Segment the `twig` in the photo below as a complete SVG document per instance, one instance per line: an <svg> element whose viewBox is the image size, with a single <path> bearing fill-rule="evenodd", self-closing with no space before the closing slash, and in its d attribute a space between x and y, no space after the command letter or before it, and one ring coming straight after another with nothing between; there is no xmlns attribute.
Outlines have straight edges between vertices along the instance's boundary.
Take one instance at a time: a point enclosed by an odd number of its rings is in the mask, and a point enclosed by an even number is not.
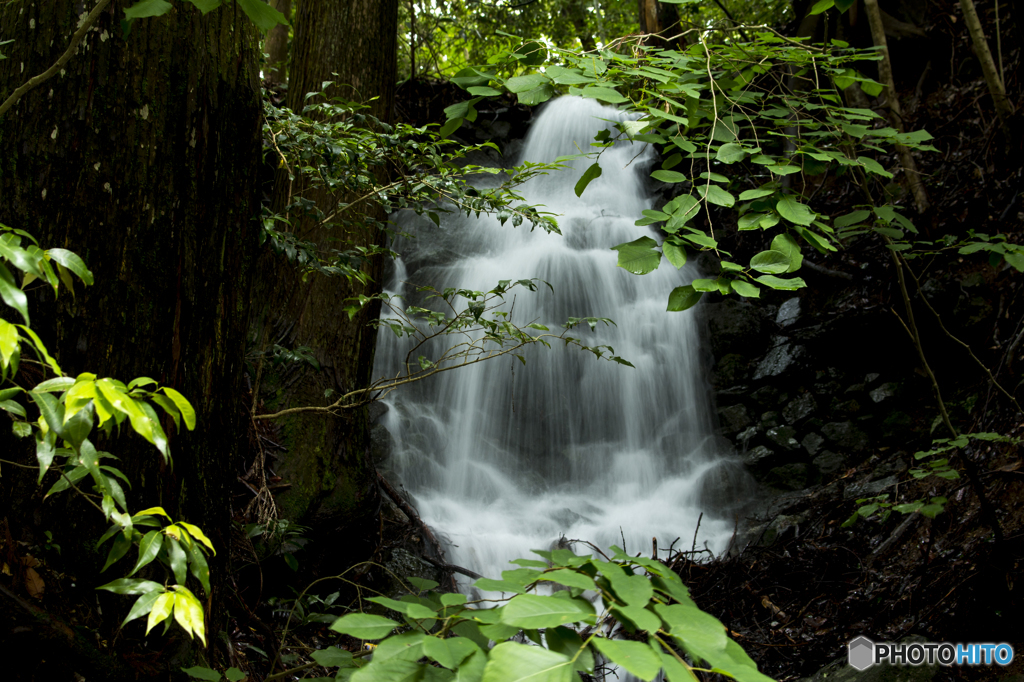
<svg viewBox="0 0 1024 682"><path fill-rule="evenodd" d="M50 68L26 82L14 91L0 106L0 116L4 115L21 97L53 76L71 59L85 35L92 27L105 7L109 4L110 0L100 0L81 24L73 36L67 49Z"/></svg>

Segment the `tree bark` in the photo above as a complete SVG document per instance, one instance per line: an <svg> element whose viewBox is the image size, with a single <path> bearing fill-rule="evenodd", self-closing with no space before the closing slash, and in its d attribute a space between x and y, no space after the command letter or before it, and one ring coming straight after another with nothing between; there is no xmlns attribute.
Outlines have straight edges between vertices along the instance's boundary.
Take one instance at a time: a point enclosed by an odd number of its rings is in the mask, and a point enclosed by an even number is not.
<svg viewBox="0 0 1024 682"><path fill-rule="evenodd" d="M1011 136L1009 121L1013 114L1013 108L1006 94L1005 87L990 50L974 4L972 0L959 0L975 51L981 65L984 77L993 101L1003 132L1008 140Z"/></svg>
<svg viewBox="0 0 1024 682"><path fill-rule="evenodd" d="M268 56L268 69L265 75L268 85L280 85L286 82L287 78L288 45L289 29L287 25L279 24L269 31L265 40L264 49ZM280 12L287 18L291 16L291 0L271 0L270 5Z"/></svg>
<svg viewBox="0 0 1024 682"><path fill-rule="evenodd" d="M121 457L117 464L133 482L127 498L133 510L160 503L172 515L202 526L219 552L210 562L215 591L226 573L231 515L230 482L245 453L243 357L258 233L261 100L258 79L259 42L256 28L233 2L205 16L185 2L163 17L135 21L126 37L120 24L129 0L116 0L104 12L60 74L27 94L0 121L0 222L32 232L44 247L65 247L81 255L95 274L96 285L63 293L55 304L42 289L33 298L33 325L70 376L85 371L126 380L146 375L185 394L197 411L196 431L176 433L167 419L174 467L163 466L155 449L128 429L112 443L94 433L100 447ZM53 0L45 3L10 2L0 5L0 35L19 37L0 64L0 98L56 61L76 29L83 6L75 0ZM44 524L66 548L91 546L96 537L80 532L93 515L66 493L44 504ZM21 482L5 470L0 497L12 519L21 519L20 536L28 535L39 503L32 477ZM88 585L95 551L73 555L78 579ZM34 460L24 440L7 449Z"/></svg>
<svg viewBox="0 0 1024 682"><path fill-rule="evenodd" d="M275 343L291 348L302 346L311 348L322 370L294 364L273 370L263 362L259 392L269 410L299 405L326 405L325 390L342 394L370 383L376 332L368 323L379 315L379 303L367 306L351 320L343 309L348 298L379 293L385 264L380 258L368 260L362 266L373 281L367 286L314 274L305 282L294 265L276 257L265 257L261 265L260 299L265 303L252 331L264 352ZM305 93L320 90L323 80L336 82L329 94L362 102L376 97L371 112L385 122L392 117L396 71L398 0L350 0L344 3L305 1L298 6L295 24L287 104L297 112L306 104ZM333 532L339 527L357 531L348 538L360 537L366 526L373 526L379 509L379 493L369 451L369 427L365 408L334 416L296 414L278 420L281 441L289 450L276 471L293 486L276 498L283 517ZM339 239L351 246L382 246L386 235L378 227L335 227L328 231L308 216L295 215L292 229L299 238L327 246ZM275 190L275 211L283 210L289 192L300 193L325 208L339 199L297 183L290 187L286 173L279 174ZM330 544L355 556L355 542Z"/></svg>
<svg viewBox="0 0 1024 682"><path fill-rule="evenodd" d="M863 0L875 46L881 49L882 58L879 62L880 78L886 90L891 123L900 131L904 131L904 121L893 77L885 30L877 0ZM914 197L916 207L919 213L924 213L930 205L927 191L923 184L911 151L902 145L897 145L897 149L908 184Z"/></svg>

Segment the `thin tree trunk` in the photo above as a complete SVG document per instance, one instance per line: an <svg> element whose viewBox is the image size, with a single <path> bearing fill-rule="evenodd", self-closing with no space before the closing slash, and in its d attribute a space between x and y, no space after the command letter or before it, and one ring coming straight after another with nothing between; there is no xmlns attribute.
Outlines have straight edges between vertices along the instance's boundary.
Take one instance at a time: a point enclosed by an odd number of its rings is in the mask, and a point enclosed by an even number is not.
<svg viewBox="0 0 1024 682"><path fill-rule="evenodd" d="M1011 135L1009 121L1013 113L1013 108L1006 94L1004 84L996 66L977 13L973 0L959 0L970 35L975 52L981 64L982 69L1002 130L1008 139Z"/></svg>
<svg viewBox="0 0 1024 682"><path fill-rule="evenodd" d="M265 75L268 85L279 85L285 83L287 79L288 45L289 27L280 23L268 32L264 45L264 50L268 55L268 65L269 69ZM280 12L287 18L291 16L291 0L271 0L270 5Z"/></svg>
<svg viewBox="0 0 1024 682"><path fill-rule="evenodd" d="M902 132L904 128L903 117L895 86L884 27L877 0L863 0L875 46L881 48L882 60L878 62L881 81L887 90L887 101L892 125ZM896 146L907 181L915 200L915 204L919 213L926 211L930 204L927 192L922 182L911 151L901 144Z"/></svg>

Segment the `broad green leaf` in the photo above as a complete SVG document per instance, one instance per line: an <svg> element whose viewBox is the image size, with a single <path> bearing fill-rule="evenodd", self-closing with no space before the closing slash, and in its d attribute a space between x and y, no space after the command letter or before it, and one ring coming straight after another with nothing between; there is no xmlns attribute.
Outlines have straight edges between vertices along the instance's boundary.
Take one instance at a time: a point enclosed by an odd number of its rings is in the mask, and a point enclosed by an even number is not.
<svg viewBox="0 0 1024 682"><path fill-rule="evenodd" d="M547 50L541 43L534 41L528 41L516 48L515 53L511 56L521 63L528 66L540 66L547 60Z"/></svg>
<svg viewBox="0 0 1024 682"><path fill-rule="evenodd" d="M211 589L209 579L210 574L208 565L204 555L199 547L198 543L193 542L188 545L187 550L189 557L189 571L200 583L209 595Z"/></svg>
<svg viewBox="0 0 1024 682"><path fill-rule="evenodd" d="M133 620L149 613L156 601L162 593L163 585L158 585L159 590L151 591L143 594L136 600L124 621L122 623L122 627Z"/></svg>
<svg viewBox="0 0 1024 682"><path fill-rule="evenodd" d="M773 250L769 250L758 253L750 259L750 267L759 272L770 274L780 274L788 271L790 264L790 257L785 253Z"/></svg>
<svg viewBox="0 0 1024 682"><path fill-rule="evenodd" d="M56 378L44 381L37 385L31 390L34 392L62 392L75 385L75 379L68 377L58 377Z"/></svg>
<svg viewBox="0 0 1024 682"><path fill-rule="evenodd" d="M593 673L595 661L591 649L585 646L579 634L569 628L561 627L549 628L545 630L545 642L550 650L564 655L571 659L575 659L574 670L587 673Z"/></svg>
<svg viewBox="0 0 1024 682"><path fill-rule="evenodd" d="M176 592L175 599L175 619L188 631L192 631L206 646L206 639L204 613L202 605L192 592L181 585L174 586Z"/></svg>
<svg viewBox="0 0 1024 682"><path fill-rule="evenodd" d="M662 245L662 251L667 260L678 270L684 266L686 262L686 253L683 247L671 241L665 241Z"/></svg>
<svg viewBox="0 0 1024 682"><path fill-rule="evenodd" d="M82 282L87 285L93 285L93 273L87 268L83 260L76 254L65 249L57 248L53 248L46 251L46 254L52 259L68 270L77 275Z"/></svg>
<svg viewBox="0 0 1024 682"><path fill-rule="evenodd" d="M729 283L733 290L740 296L754 298L758 298L760 294L760 290L754 285L748 282L736 280Z"/></svg>
<svg viewBox="0 0 1024 682"><path fill-rule="evenodd" d="M820 14L834 6L834 0L818 0L812 7L810 11L809 10L809 15L815 15Z"/></svg>
<svg viewBox="0 0 1024 682"><path fill-rule="evenodd" d="M17 286L13 276L3 263L0 261L0 297L6 304L19 312L24 320L26 325L30 324L27 302L27 297L23 291Z"/></svg>
<svg viewBox="0 0 1024 682"><path fill-rule="evenodd" d="M682 641L687 650L696 656L710 662L719 654L725 650L727 639L725 628L717 619L691 604L676 604L670 605L656 604L654 608L665 624L667 630Z"/></svg>
<svg viewBox="0 0 1024 682"><path fill-rule="evenodd" d="M681 183L686 181L690 178L684 174L679 172L668 170L655 170L650 174L653 178L659 181L667 183Z"/></svg>
<svg viewBox="0 0 1024 682"><path fill-rule="evenodd" d="M743 201L747 201L767 196L774 194L775 190L763 188L746 190L739 195L739 200Z"/></svg>
<svg viewBox="0 0 1024 682"><path fill-rule="evenodd" d="M170 616L174 605L174 593L164 592L156 599L150 612L148 619L146 632L147 636L154 626L166 619Z"/></svg>
<svg viewBox="0 0 1024 682"><path fill-rule="evenodd" d="M249 18L259 29L265 33L280 24L288 26L289 23L282 13L272 7L267 3L262 0L237 0L238 4L243 10Z"/></svg>
<svg viewBox="0 0 1024 682"><path fill-rule="evenodd" d="M238 669L234 667L230 667L224 672L224 676L228 679L229 682L241 682L248 677L245 673Z"/></svg>
<svg viewBox="0 0 1024 682"><path fill-rule="evenodd" d="M580 93L584 97L592 98L612 104L624 103L630 101L614 90L609 88L590 85L592 86L585 86Z"/></svg>
<svg viewBox="0 0 1024 682"><path fill-rule="evenodd" d="M156 592L160 592L164 590L164 586L159 583L153 581L137 579L121 578L96 588L106 590L118 594L126 595L145 594Z"/></svg>
<svg viewBox="0 0 1024 682"><path fill-rule="evenodd" d="M475 86L467 88L467 91L471 94L477 96L499 96L503 93L497 89L487 86Z"/></svg>
<svg viewBox="0 0 1024 682"><path fill-rule="evenodd" d="M459 667L456 673L454 682L481 682L487 662L487 656L483 650L478 650L470 655Z"/></svg>
<svg viewBox="0 0 1024 682"><path fill-rule="evenodd" d="M196 414L188 400L177 391L164 385L161 389L174 403L181 414L187 428L192 431L195 427L196 421Z"/></svg>
<svg viewBox="0 0 1024 682"><path fill-rule="evenodd" d="M457 117L453 118L450 118L441 128L438 133L441 138L447 138L454 132L461 127L464 120L462 117Z"/></svg>
<svg viewBox="0 0 1024 682"><path fill-rule="evenodd" d="M381 639L391 633L393 629L399 626L397 622L383 617L370 614L354 613L340 617L329 627L334 631L360 639Z"/></svg>
<svg viewBox="0 0 1024 682"><path fill-rule="evenodd" d="M622 640L614 640L601 637L597 637L592 642L600 652L612 662L626 669L627 671L645 681L653 680L661 668L660 656L645 643Z"/></svg>
<svg viewBox="0 0 1024 682"><path fill-rule="evenodd" d="M45 434L37 433L36 438L36 456L40 471L36 484L41 484L42 479L51 466L54 457L56 453L55 445L56 441L56 435L52 430Z"/></svg>
<svg viewBox="0 0 1024 682"><path fill-rule="evenodd" d="M833 222L836 228L842 228L861 223L870 217L871 213L867 210L857 210L839 217L835 218Z"/></svg>
<svg viewBox="0 0 1024 682"><path fill-rule="evenodd" d="M426 636L423 641L423 654L431 658L444 667L455 670L470 654L480 650L478 646L470 640L463 637L453 637L444 639L433 636Z"/></svg>
<svg viewBox="0 0 1024 682"><path fill-rule="evenodd" d="M8 400L2 400L0 403L0 409L24 418L27 416L26 412L23 406L14 401Z"/></svg>
<svg viewBox="0 0 1024 682"><path fill-rule="evenodd" d="M507 79L504 84L506 88L509 92L516 93L525 92L536 88L542 85L550 82L548 78L541 74L529 74L522 76L517 76Z"/></svg>
<svg viewBox="0 0 1024 682"><path fill-rule="evenodd" d="M689 309L698 303L703 294L702 292L697 292L692 285L684 285L686 286L677 287L670 293L667 310L670 311L681 311Z"/></svg>
<svg viewBox="0 0 1024 682"><path fill-rule="evenodd" d="M584 574L565 568L547 572L542 575L540 581L549 581L570 587L574 587L586 590L592 590L596 589L594 582L591 578Z"/></svg>
<svg viewBox="0 0 1024 682"><path fill-rule="evenodd" d="M617 265L636 275L644 275L657 269L660 264L661 254L653 248L657 246L657 241L649 237L645 236L625 244L621 244L611 248L619 252Z"/></svg>
<svg viewBox="0 0 1024 682"><path fill-rule="evenodd" d="M221 674L217 671L212 669L200 666L196 666L189 668L181 668L181 670L193 678L207 681L208 682L220 682L222 678Z"/></svg>
<svg viewBox="0 0 1024 682"><path fill-rule="evenodd" d="M18 350L19 346L19 335L16 326L0 318L0 359L2 359L3 365L5 367L9 366L11 358ZM38 385L35 390L39 390Z"/></svg>
<svg viewBox="0 0 1024 682"><path fill-rule="evenodd" d="M783 218L795 224L806 226L810 225L814 222L816 215L808 206L798 201L793 196L785 196L778 201L776 205L776 209Z"/></svg>
<svg viewBox="0 0 1024 682"><path fill-rule="evenodd" d="M503 642L495 646L491 651L482 678L483 682L573 682L575 675L572 662L569 658L559 653L540 647L508 642Z"/></svg>
<svg viewBox="0 0 1024 682"><path fill-rule="evenodd" d="M623 618L635 625L638 630L647 631L653 633L658 631L661 625L660 619L651 612L642 606L636 605L619 605L611 607L614 614L621 619Z"/></svg>
<svg viewBox="0 0 1024 682"><path fill-rule="evenodd" d="M199 527L186 522L178 522L178 525L185 529L192 537L199 541L204 545L215 555L217 555L212 543Z"/></svg>
<svg viewBox="0 0 1024 682"><path fill-rule="evenodd" d="M327 647L329 648L314 651L309 655L320 665L326 667L350 667L354 659L351 652L334 646Z"/></svg>
<svg viewBox="0 0 1024 682"><path fill-rule="evenodd" d="M735 196L715 184L697 186L699 194L709 202L718 205L729 208L735 204L736 200Z"/></svg>
<svg viewBox="0 0 1024 682"><path fill-rule="evenodd" d="M861 156L856 159L868 172L876 174L886 178L892 178L893 174L885 170L885 168L879 163L873 159Z"/></svg>
<svg viewBox="0 0 1024 682"><path fill-rule="evenodd" d="M576 184L574 190L577 197L580 197L591 181L601 176L602 170L599 164L596 162L589 166Z"/></svg>
<svg viewBox="0 0 1024 682"><path fill-rule="evenodd" d="M178 584L184 584L187 577L187 558L184 550L178 540L168 535L165 535L163 544L166 551L169 563Z"/></svg>
<svg viewBox="0 0 1024 682"><path fill-rule="evenodd" d="M512 598L502 610L501 623L521 628L543 628L582 621L592 622L594 614L591 603L578 599L564 599L552 596L529 594L521 594Z"/></svg>
<svg viewBox="0 0 1024 682"><path fill-rule="evenodd" d="M646 577L639 575L618 575L605 573L615 594L622 602L639 606L645 606L653 596L653 587Z"/></svg>
<svg viewBox="0 0 1024 682"><path fill-rule="evenodd" d="M129 574L133 575L140 569L154 560L159 553L162 545L162 533L154 530L147 533L140 542L139 551L139 557L135 566Z"/></svg>
<svg viewBox="0 0 1024 682"><path fill-rule="evenodd" d="M222 4L222 0L187 0L192 4L198 8L204 15L218 8Z"/></svg>
<svg viewBox="0 0 1024 682"><path fill-rule="evenodd" d="M716 153L717 160L723 163L731 164L741 160L747 155L747 151L740 145L736 143L728 143L721 146Z"/></svg>
<svg viewBox="0 0 1024 682"><path fill-rule="evenodd" d="M192 638L193 634L193 625L191 621L187 600L184 594L174 593L174 603L173 614L175 619L188 635Z"/></svg>
<svg viewBox="0 0 1024 682"><path fill-rule="evenodd" d="M421 665L413 661L395 658L379 660L375 652L373 661L365 667L361 668L352 674L349 682L420 682L423 678L424 671Z"/></svg>
<svg viewBox="0 0 1024 682"><path fill-rule="evenodd" d="M535 88L522 92L517 93L517 98L520 104L528 106L535 106L551 99L556 93L553 87L548 83L543 83Z"/></svg>
<svg viewBox="0 0 1024 682"><path fill-rule="evenodd" d="M165 0L141 0L125 10L125 15L129 20L161 16L172 10L172 5Z"/></svg>
<svg viewBox="0 0 1024 682"><path fill-rule="evenodd" d="M778 290L785 290L789 291L801 288L806 287L805 282L800 278L781 279L772 275L763 275L756 278L756 281L770 288Z"/></svg>

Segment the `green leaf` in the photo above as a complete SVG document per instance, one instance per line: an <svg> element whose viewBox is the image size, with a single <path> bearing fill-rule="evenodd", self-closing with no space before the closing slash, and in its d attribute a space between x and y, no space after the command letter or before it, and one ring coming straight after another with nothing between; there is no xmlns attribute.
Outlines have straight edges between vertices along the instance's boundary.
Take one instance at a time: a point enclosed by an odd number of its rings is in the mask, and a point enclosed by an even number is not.
<svg viewBox="0 0 1024 682"><path fill-rule="evenodd" d="M591 181L601 176L602 170L599 164L596 162L587 168L580 179L576 184L574 190L577 197L580 197Z"/></svg>
<svg viewBox="0 0 1024 682"><path fill-rule="evenodd" d="M787 195L779 200L776 205L776 209L783 218L795 224L806 226L810 225L814 222L816 215L808 206Z"/></svg>
<svg viewBox="0 0 1024 682"><path fill-rule="evenodd" d="M139 557L136 565L128 575L133 575L140 569L154 560L158 555L162 545L162 533L154 530L147 533L140 542L139 551Z"/></svg>
<svg viewBox="0 0 1024 682"><path fill-rule="evenodd" d="M592 98L612 104L623 103L629 101L628 99L612 89L604 87L590 85L584 87L580 93L583 97Z"/></svg>
<svg viewBox="0 0 1024 682"><path fill-rule="evenodd" d="M444 667L455 670L469 655L481 649L469 639L462 637L455 637L444 639L432 636L426 636L423 641L423 654L431 658Z"/></svg>
<svg viewBox="0 0 1024 682"><path fill-rule="evenodd" d="M164 590L164 586L159 583L153 581L137 579L121 578L96 588L109 591L118 594L126 595L145 594L156 592L160 592Z"/></svg>
<svg viewBox="0 0 1024 682"><path fill-rule="evenodd" d="M349 667L354 659L352 653L348 651L334 646L324 649L315 651L311 653L311 657L320 665L326 667Z"/></svg>
<svg viewBox="0 0 1024 682"><path fill-rule="evenodd" d="M590 674L594 671L594 657L590 648L586 647L579 634L567 627L548 628L545 632L545 642L550 650L564 655L571 659L575 659L574 670Z"/></svg>
<svg viewBox="0 0 1024 682"><path fill-rule="evenodd" d="M660 264L661 254L653 248L657 246L657 241L649 237L645 236L625 244L621 244L611 248L619 252L617 265L636 275L642 275L654 271Z"/></svg>
<svg viewBox="0 0 1024 682"><path fill-rule="evenodd" d="M27 303L27 297L23 291L17 286L13 276L3 263L0 263L0 297L6 304L19 312L22 316L26 325L30 324Z"/></svg>
<svg viewBox="0 0 1024 682"><path fill-rule="evenodd" d="M546 572L540 578L541 581L551 581L569 587L574 587L586 590L595 590L596 588L593 580L588 575L564 568Z"/></svg>
<svg viewBox="0 0 1024 682"><path fill-rule="evenodd" d="M876 174L886 178L893 178L893 174L885 170L883 166L873 159L861 156L856 159L868 172Z"/></svg>
<svg viewBox="0 0 1024 682"><path fill-rule="evenodd" d="M833 222L837 229L842 228L861 223L865 220L870 217L871 213L867 210L858 210L836 218Z"/></svg>
<svg viewBox="0 0 1024 682"><path fill-rule="evenodd" d="M177 391L166 386L161 389L174 403L180 412L187 428L193 430L196 424L196 414L188 400Z"/></svg>
<svg viewBox="0 0 1024 682"><path fill-rule="evenodd" d="M141 0L125 10L125 15L129 20L160 16L164 15L172 9L172 5L164 0Z"/></svg>
<svg viewBox="0 0 1024 682"><path fill-rule="evenodd" d="M211 589L209 579L210 571L204 555L198 544L194 542L189 544L187 551L190 557L189 566L190 573L197 579L209 595Z"/></svg>
<svg viewBox="0 0 1024 682"><path fill-rule="evenodd" d="M636 605L618 605L611 607L613 612L621 619L625 619L629 623L635 625L637 630L650 632L653 633L658 631L661 626L661 621L653 613L642 606Z"/></svg>
<svg viewBox="0 0 1024 682"><path fill-rule="evenodd" d="M703 294L702 292L697 292L692 285L684 285L686 286L677 287L670 293L667 310L673 312L686 310L692 307L698 303Z"/></svg>
<svg viewBox="0 0 1024 682"><path fill-rule="evenodd" d="M815 15L820 14L834 6L834 0L818 0L813 6L809 12L809 15Z"/></svg>
<svg viewBox="0 0 1024 682"><path fill-rule="evenodd" d="M94 281L92 272L86 266L84 262L77 254L62 248L53 248L46 251L46 254L52 259L79 277L82 282L87 285L92 285Z"/></svg>
<svg viewBox="0 0 1024 682"><path fill-rule="evenodd" d="M184 584L187 577L187 558L184 550L179 541L168 535L164 535L164 544L167 553L169 563L178 584Z"/></svg>
<svg viewBox="0 0 1024 682"><path fill-rule="evenodd" d="M717 160L723 163L731 164L741 160L747 155L747 151L740 145L736 143L728 143L721 146L716 153Z"/></svg>
<svg viewBox="0 0 1024 682"><path fill-rule="evenodd" d="M373 661L367 666L358 670L349 678L351 682L418 682L423 679L424 669L415 661L393 658L380 661L376 652Z"/></svg>
<svg viewBox="0 0 1024 682"><path fill-rule="evenodd" d="M795 272L801 267L803 258L801 254L799 245L791 235L784 233L776 236L772 242L771 249L786 254L789 259L789 267L785 272Z"/></svg>
<svg viewBox="0 0 1024 682"><path fill-rule="evenodd" d="M136 600L124 621L122 623L122 627L133 620L149 613L156 601L163 592L163 586L157 586L161 589L148 592L143 594Z"/></svg>
<svg viewBox="0 0 1024 682"><path fill-rule="evenodd" d="M279 24L286 25L290 25L282 13L272 7L262 0L237 0L238 3L249 18L261 31L267 32Z"/></svg>
<svg viewBox="0 0 1024 682"><path fill-rule="evenodd" d="M735 204L736 200L735 196L715 184L701 185L697 187L699 194L709 202L718 205L729 208Z"/></svg>
<svg viewBox="0 0 1024 682"><path fill-rule="evenodd" d="M662 251L667 260L678 270L684 266L686 262L686 253L683 247L672 241L665 241L662 245Z"/></svg>
<svg viewBox="0 0 1024 682"><path fill-rule="evenodd" d="M790 259L788 255L779 251L770 250L761 252L752 257L750 261L750 267L759 272L770 274L780 274L789 271Z"/></svg>
<svg viewBox="0 0 1024 682"><path fill-rule="evenodd" d="M334 631L360 639L378 639L386 636L391 633L394 628L398 627L398 623L387 618L370 614L352 613L338 619L329 627Z"/></svg>
<svg viewBox="0 0 1024 682"><path fill-rule="evenodd" d="M775 190L763 188L746 190L740 194L739 199L742 201L747 201L774 194Z"/></svg>
<svg viewBox="0 0 1024 682"><path fill-rule="evenodd" d="M231 682L241 682L247 678L246 673L234 667L230 667L224 672L224 676Z"/></svg>
<svg viewBox="0 0 1024 682"><path fill-rule="evenodd" d="M736 280L730 282L731 288L739 295L743 297L759 298L760 290L754 285L748 282Z"/></svg>
<svg viewBox="0 0 1024 682"><path fill-rule="evenodd" d="M566 656L540 647L508 642L503 642L495 646L490 652L489 659L483 674L482 682L572 682L575 676L572 661Z"/></svg>
<svg viewBox="0 0 1024 682"><path fill-rule="evenodd" d="M220 7L222 3L222 0L187 0L192 4L198 8L204 15Z"/></svg>
<svg viewBox="0 0 1024 682"><path fill-rule="evenodd" d="M545 62L547 58L547 50L541 43L534 41L528 41L517 47L512 57L521 63L528 66L539 66Z"/></svg>
<svg viewBox="0 0 1024 682"><path fill-rule="evenodd" d="M510 78L505 81L505 86L508 91L514 93L524 92L535 89L543 84L548 84L549 80L546 76L539 74L530 74L522 76L517 76Z"/></svg>
<svg viewBox="0 0 1024 682"><path fill-rule="evenodd" d="M467 88L467 91L471 94L477 96L499 96L503 93L497 89L487 86L475 86Z"/></svg>
<svg viewBox="0 0 1024 682"><path fill-rule="evenodd" d="M800 278L781 279L772 275L763 275L756 278L756 281L772 289L789 291L796 290L800 288L806 287L806 283Z"/></svg>
<svg viewBox="0 0 1024 682"><path fill-rule="evenodd" d="M622 640L614 640L601 637L597 637L592 642L600 652L612 662L624 668L632 674L644 680L653 680L661 668L660 656L645 643Z"/></svg>
<svg viewBox="0 0 1024 682"><path fill-rule="evenodd" d="M502 610L501 619L502 623L521 628L543 628L582 621L592 621L594 615L593 608L589 602L577 599L565 599L549 596L530 594L521 594L512 598Z"/></svg>
<svg viewBox="0 0 1024 682"><path fill-rule="evenodd" d="M689 178L684 174L679 172L668 170L655 170L650 175L656 180L667 183L679 183L687 181Z"/></svg>
<svg viewBox="0 0 1024 682"><path fill-rule="evenodd" d="M517 93L518 103L528 106L535 106L551 99L556 93L553 87L548 83L543 83L537 87L524 92Z"/></svg>

